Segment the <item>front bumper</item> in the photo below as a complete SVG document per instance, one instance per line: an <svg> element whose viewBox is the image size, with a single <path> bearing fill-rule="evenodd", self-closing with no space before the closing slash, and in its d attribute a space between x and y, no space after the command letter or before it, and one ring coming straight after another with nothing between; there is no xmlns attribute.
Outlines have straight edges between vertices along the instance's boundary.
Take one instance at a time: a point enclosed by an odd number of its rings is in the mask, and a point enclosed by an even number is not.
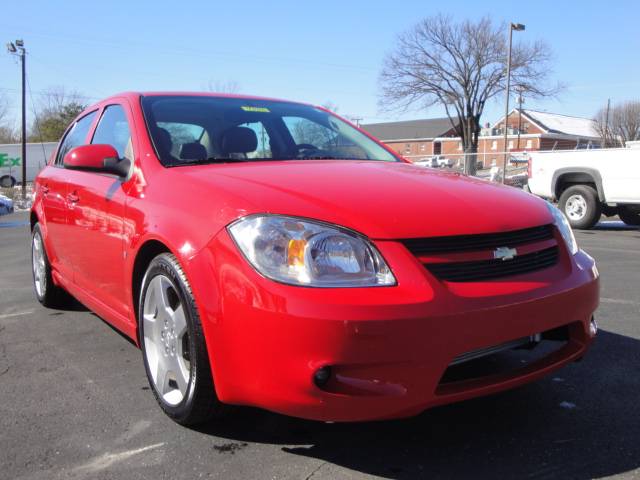
<svg viewBox="0 0 640 480"><path fill-rule="evenodd" d="M394 287L326 289L297 287L279 284L258 275L240 255L224 230L215 238L210 246L191 260L190 279L201 314L218 397L222 402L256 406L292 416L329 421L360 421L411 416L433 406L459 401L508 389L535 380L584 355L593 338L589 330L591 318L598 304L599 282L593 259L582 251L572 258L565 251L556 267L507 280L468 284L449 284L435 280L402 245L394 242L377 242L377 246L393 268L399 284ZM462 354L555 329L566 325L567 340L562 348L536 361L508 371L444 384L441 380L451 362ZM332 378L320 389L313 381L314 373L323 366L331 366Z"/></svg>

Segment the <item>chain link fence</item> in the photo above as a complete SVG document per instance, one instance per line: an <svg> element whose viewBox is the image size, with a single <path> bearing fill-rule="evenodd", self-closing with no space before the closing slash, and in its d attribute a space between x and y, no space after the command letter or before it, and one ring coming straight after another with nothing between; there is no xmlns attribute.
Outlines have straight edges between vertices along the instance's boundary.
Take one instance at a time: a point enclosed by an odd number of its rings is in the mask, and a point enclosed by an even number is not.
<svg viewBox="0 0 640 480"><path fill-rule="evenodd" d="M526 186L528 177L527 173L529 154L525 152L492 152L490 156L484 153L470 154L466 153L433 155L405 155L404 157L415 164L428 168L452 170L463 173L466 158L472 156L476 162L476 177L495 182L502 182L504 176L504 183L521 188ZM507 156L506 175L504 169L505 153Z"/></svg>

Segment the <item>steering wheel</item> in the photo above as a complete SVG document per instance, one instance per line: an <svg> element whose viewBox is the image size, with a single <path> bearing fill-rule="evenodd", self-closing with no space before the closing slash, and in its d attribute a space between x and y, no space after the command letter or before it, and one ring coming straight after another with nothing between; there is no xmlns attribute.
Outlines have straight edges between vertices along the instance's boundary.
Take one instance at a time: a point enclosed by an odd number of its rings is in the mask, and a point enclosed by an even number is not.
<svg viewBox="0 0 640 480"><path fill-rule="evenodd" d="M307 150L311 150L316 151L314 150L319 150L319 148L312 144L303 144L305 143L296 145L296 147L298 151L299 152Z"/></svg>
<svg viewBox="0 0 640 480"><path fill-rule="evenodd" d="M333 156L332 152L319 148L314 145L310 144L297 144L298 153L297 158L302 159L328 158Z"/></svg>

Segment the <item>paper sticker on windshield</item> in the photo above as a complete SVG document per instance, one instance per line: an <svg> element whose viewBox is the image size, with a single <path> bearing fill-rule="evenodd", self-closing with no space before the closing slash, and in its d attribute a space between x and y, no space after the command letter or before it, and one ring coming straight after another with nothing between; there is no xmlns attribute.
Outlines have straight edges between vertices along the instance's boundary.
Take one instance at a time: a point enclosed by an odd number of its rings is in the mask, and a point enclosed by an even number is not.
<svg viewBox="0 0 640 480"><path fill-rule="evenodd" d="M241 106L241 109L248 112L255 112L270 113L269 109L265 107L245 106Z"/></svg>

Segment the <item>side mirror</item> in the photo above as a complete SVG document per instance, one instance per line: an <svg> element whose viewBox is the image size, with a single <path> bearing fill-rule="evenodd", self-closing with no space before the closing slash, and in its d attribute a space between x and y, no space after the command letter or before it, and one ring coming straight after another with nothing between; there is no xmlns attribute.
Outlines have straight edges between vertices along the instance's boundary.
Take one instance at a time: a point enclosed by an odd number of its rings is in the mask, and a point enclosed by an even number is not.
<svg viewBox="0 0 640 480"><path fill-rule="evenodd" d="M65 168L77 170L90 171L100 173L113 174L122 177L126 177L129 172L130 162L126 159L119 159L118 153L111 145L101 144L90 144L76 147L69 151L64 157L63 162Z"/></svg>

